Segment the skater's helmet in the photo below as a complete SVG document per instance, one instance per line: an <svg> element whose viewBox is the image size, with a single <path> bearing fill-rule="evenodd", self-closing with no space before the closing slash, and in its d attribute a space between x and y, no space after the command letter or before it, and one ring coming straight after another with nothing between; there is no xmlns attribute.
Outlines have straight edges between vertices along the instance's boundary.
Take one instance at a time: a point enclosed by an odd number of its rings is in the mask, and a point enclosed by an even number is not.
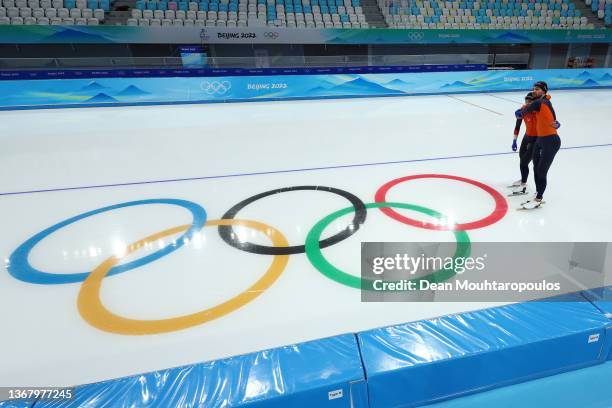
<svg viewBox="0 0 612 408"><path fill-rule="evenodd" d="M548 91L548 86L546 82L542 81L538 81L533 85L534 89L535 87L539 88L545 93L549 92Z"/></svg>

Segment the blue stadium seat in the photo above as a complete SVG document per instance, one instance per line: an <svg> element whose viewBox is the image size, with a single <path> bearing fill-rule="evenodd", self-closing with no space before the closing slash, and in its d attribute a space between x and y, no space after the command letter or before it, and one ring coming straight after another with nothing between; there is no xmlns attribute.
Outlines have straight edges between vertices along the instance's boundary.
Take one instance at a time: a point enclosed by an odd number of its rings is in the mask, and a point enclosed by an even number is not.
<svg viewBox="0 0 612 408"><path fill-rule="evenodd" d="M145 8L145 6L144 1L140 0L136 2L136 8L139 10L144 10Z"/></svg>
<svg viewBox="0 0 612 408"><path fill-rule="evenodd" d="M76 1L74 0L64 0L64 7L68 9L71 9L76 7Z"/></svg>
<svg viewBox="0 0 612 408"><path fill-rule="evenodd" d="M155 1L148 1L146 4L146 9L149 10L157 10L157 2Z"/></svg>

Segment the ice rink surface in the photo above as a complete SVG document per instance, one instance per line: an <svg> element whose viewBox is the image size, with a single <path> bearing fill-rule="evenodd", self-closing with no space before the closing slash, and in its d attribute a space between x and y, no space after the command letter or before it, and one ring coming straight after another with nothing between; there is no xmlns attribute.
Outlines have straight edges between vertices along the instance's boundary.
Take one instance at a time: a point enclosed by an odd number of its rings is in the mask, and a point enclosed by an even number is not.
<svg viewBox="0 0 612 408"><path fill-rule="evenodd" d="M0 289L0 386L73 385L218 358L344 333L491 306L487 303L361 303L359 290L335 282L318 271L303 253L276 257L241 251L222 241L214 224L200 229L184 246L156 260L101 280L100 303L115 315L135 320L167 319L227 306L226 313L182 329L156 334L122 333L95 327L78 311L94 307L80 304L81 282L76 274L87 275L112 255L124 255L126 245L170 228L192 223L191 212L170 202L146 202L90 215L47 234L29 249L26 259L32 267L48 274L41 282L24 275L19 280L7 271L23 265L9 260L26 240L63 220L108 206L139 200L187 200L204 208L209 221L220 219L232 206L261 192L295 186L327 186L348 192L367 203L373 202L375 193L385 182L408 175L433 174L458 176L482 182L506 196L508 184L519 178L518 155L510 152L515 111L522 103L522 93L172 106L44 110L0 112ZM468 231L472 241L612 241L612 90L550 91L561 127L562 148L550 170L544 208L530 212L514 210L524 198L507 197L509 210L495 224ZM345 198L327 191L301 190L274 194L252 202L237 213L235 218L258 221L279 230L291 245L303 245L312 226L329 214L351 204ZM399 184L390 190L386 200L414 204L435 210L458 223L478 220L495 211L492 196L474 185L446 178L421 178ZM358 277L362 241L454 241L453 232L428 230L405 225L371 208L363 225L349 237L322 250L328 262ZM123 265L155 253L183 233L178 232L156 238L121 261ZM287 263L264 289L242 305L226 305L270 274L275 262ZM270 246L270 238L252 227L235 227L239 239ZM324 231L323 238L339 233L351 223L352 214L337 219ZM413 218L431 222L424 214L397 210ZM56 276L76 276L72 283Z"/></svg>

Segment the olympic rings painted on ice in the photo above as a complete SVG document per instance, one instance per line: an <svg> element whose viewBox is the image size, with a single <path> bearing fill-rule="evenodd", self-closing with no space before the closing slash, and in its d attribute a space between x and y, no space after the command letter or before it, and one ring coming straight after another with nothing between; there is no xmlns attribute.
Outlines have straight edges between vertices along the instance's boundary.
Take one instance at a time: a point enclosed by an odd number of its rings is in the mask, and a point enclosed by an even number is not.
<svg viewBox="0 0 612 408"><path fill-rule="evenodd" d="M331 214L319 221L311 230L307 236L305 245L307 257L313 266L321 273L325 276L334 281L350 287L367 290L372 290L372 282L368 281L364 282L360 277L352 275L337 268L330 263L322 254L321 248L318 244L321 234L333 221L342 216L354 211L354 207L348 207ZM433 210L412 204L385 202L365 204L367 209L374 208L399 208L413 210L439 219L443 219L443 215ZM453 258L468 257L471 250L471 246L468 234L464 231L459 230L454 232L457 245ZM411 280L427 280L431 282L441 282L449 279L455 275L455 271L452 268L448 269L442 269L433 272L425 276L415 278Z"/></svg>
<svg viewBox="0 0 612 408"><path fill-rule="evenodd" d="M392 180L379 188L375 195L375 202L386 202L386 195L391 188L401 183L415 179L428 178L437 178L461 181L478 187L491 195L495 203L495 209L487 216L479 220L467 223L450 225L442 224L435 224L427 222L423 222L403 216L391 208L381 208L381 211L390 217L396 220L406 224L421 228L444 231L455 230L469 230L482 228L495 223L506 215L508 208L507 200L496 190L478 181L458 176L439 174L422 174L403 177Z"/></svg>
<svg viewBox="0 0 612 408"><path fill-rule="evenodd" d="M116 266L108 272L109 276L128 271L154 261L180 248L184 244L185 238L189 238L196 232L200 230L206 221L206 211L200 205L186 200L174 199L147 199L112 205L83 213L60 222L34 235L19 246L9 257L8 272L15 278L25 282L37 284L58 284L82 282L88 276L89 272L66 274L57 274L41 271L33 267L28 260L30 253L37 244L53 233L80 220L102 213L122 208L150 204L166 204L182 207L191 212L193 219L191 226L183 235L176 240L176 244L170 244L153 253L128 263Z"/></svg>
<svg viewBox="0 0 612 408"><path fill-rule="evenodd" d="M190 201L175 199L150 199L121 203L86 212L60 222L34 235L19 246L9 257L8 272L16 279L35 284L58 284L83 282L79 294L77 303L80 315L94 327L114 333L131 335L161 333L184 329L216 319L234 311L252 301L275 282L283 271L288 261L288 255L306 252L309 261L320 273L341 284L355 288L370 289L371 282L362 283L361 278L340 270L329 263L320 250L352 236L366 220L367 209L377 208L390 217L405 224L427 229L453 231L457 244L454 257L467 257L471 250L469 237L465 231L485 227L499 221L507 212L507 202L499 192L480 182L462 177L438 174L424 174L404 177L392 180L379 188L375 195L375 203L365 204L356 196L346 191L330 187L304 186L294 186L272 190L249 197L230 208L220 220L206 221L207 215L203 207ZM142 320L130 319L116 315L105 308L99 297L102 282L105 277L127 271L145 265L173 252L181 246L205 225L217 227L222 240L237 248L249 252L274 256L272 263L263 277L245 291L225 302L200 312L174 318L157 320ZM190 211L193 217L192 224L174 227L142 239L128 246L126 255L159 238L183 232L176 242L146 256L121 265L119 257L110 257L91 272L67 274L57 274L41 271L30 265L28 258L34 247L51 234L80 220L102 213L121 208L149 204L166 204L180 206ZM442 215L434 210L406 203L386 202L386 194L392 187L403 182L422 178L442 178L460 181L477 186L491 195L496 203L493 212L481 220L449 226L417 221L399 214L393 208L409 209L440 219ZM300 190L309 190L329 192L346 198L352 205L327 216L314 225L307 235L305 245L289 246L285 237L278 230L256 221L243 221L234 219L237 213L248 205L262 198L275 194ZM273 246L266 246L237 242L232 231L233 225L242 225L263 232L271 239ZM319 239L327 226L336 219L351 212L355 213L353 220L344 230L324 240ZM439 282L450 279L455 271L442 269L418 278Z"/></svg>
<svg viewBox="0 0 612 408"><path fill-rule="evenodd" d="M107 259L91 273L83 283L79 292L77 304L79 312L86 321L98 329L117 334L132 335L157 334L180 330L199 325L226 315L245 305L257 297L274 283L282 273L288 261L288 255L276 255L266 273L256 282L240 294L216 306L191 314L172 318L156 320L145 320L129 319L115 314L105 308L100 299L100 291L103 279L108 273L119 262L121 258L113 256ZM287 239L277 230L265 224L254 221L230 219L232 220L210 220L206 222L205 226L217 226L240 225L255 229L267 235L275 247L288 247ZM148 243L189 229L189 225L182 225L151 235L128 246L126 256Z"/></svg>
<svg viewBox="0 0 612 408"><path fill-rule="evenodd" d="M353 220L347 227L335 235L325 239L318 244L321 249L335 244L349 237L356 232L365 221L367 213L363 202L356 196L346 191L330 187L320 186L294 186L276 189L261 193L248 198L240 202L228 210L221 218L224 219L233 219L238 212L250 204L262 198L277 194L293 191L309 190L329 192L340 196L347 199L352 205L355 213ZM305 252L305 245L282 247L270 247L239 241L233 232L231 226L220 226L218 230L221 237L226 243L238 249L253 253L269 255L290 254L297 254Z"/></svg>

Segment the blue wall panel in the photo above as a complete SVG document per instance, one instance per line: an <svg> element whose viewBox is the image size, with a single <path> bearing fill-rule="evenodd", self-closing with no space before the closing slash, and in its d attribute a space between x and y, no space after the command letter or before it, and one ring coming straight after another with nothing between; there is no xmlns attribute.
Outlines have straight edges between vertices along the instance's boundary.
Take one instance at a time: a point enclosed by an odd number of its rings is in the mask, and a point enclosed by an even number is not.
<svg viewBox="0 0 612 408"><path fill-rule="evenodd" d="M53 107L110 106L140 104L164 104L302 99L417 95L422 94L471 93L522 90L529 90L535 81L542 80L547 81L552 92L559 89L604 88L612 87L612 68L599 69L507 71L481 71L414 73L251 76L155 78L60 79L38 80L0 80L0 109L15 109Z"/></svg>

